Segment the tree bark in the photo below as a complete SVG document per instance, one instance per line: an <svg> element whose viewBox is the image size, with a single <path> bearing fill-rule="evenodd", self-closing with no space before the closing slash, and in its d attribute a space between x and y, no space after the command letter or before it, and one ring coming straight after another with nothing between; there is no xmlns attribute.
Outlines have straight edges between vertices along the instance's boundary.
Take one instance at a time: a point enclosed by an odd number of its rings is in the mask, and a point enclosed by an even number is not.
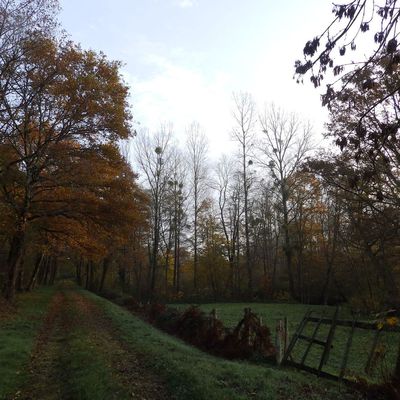
<svg viewBox="0 0 400 400"><path fill-rule="evenodd" d="M82 272L83 258L81 255L79 261L76 265L76 278L78 285L82 285Z"/></svg>
<svg viewBox="0 0 400 400"><path fill-rule="evenodd" d="M90 270L90 261L87 261L86 266L86 274L85 289L89 290L87 289L89 289L90 276L89 278Z"/></svg>
<svg viewBox="0 0 400 400"><path fill-rule="evenodd" d="M102 275L101 278L99 289L100 292L102 292L104 288L104 285L107 273L108 272L111 259L110 257L105 257L103 261Z"/></svg>
<svg viewBox="0 0 400 400"><path fill-rule="evenodd" d="M51 260L53 261L51 265L51 272L49 281L49 285L53 285L55 281L57 275L58 269L58 262L57 257L55 257Z"/></svg>
<svg viewBox="0 0 400 400"><path fill-rule="evenodd" d="M288 275L289 283L289 288L291 296L295 299L296 297L293 275L292 266L292 250L289 229L289 215L287 201L287 191L285 187L286 183L285 184L284 178L281 178L281 186L282 202L284 225L283 229L284 233L284 239L285 241L284 246L284 251L286 258L286 263Z"/></svg>
<svg viewBox="0 0 400 400"><path fill-rule="evenodd" d="M15 299L16 284L18 275L22 259L23 251L24 244L25 240L26 222L24 218L19 222L16 231L12 239L6 266L8 272L3 290L4 297L11 302Z"/></svg>
<svg viewBox="0 0 400 400"><path fill-rule="evenodd" d="M30 291L34 289L37 279L40 269L43 264L44 258L44 253L41 253L37 256L33 272L32 273L29 283L26 288L27 291Z"/></svg>

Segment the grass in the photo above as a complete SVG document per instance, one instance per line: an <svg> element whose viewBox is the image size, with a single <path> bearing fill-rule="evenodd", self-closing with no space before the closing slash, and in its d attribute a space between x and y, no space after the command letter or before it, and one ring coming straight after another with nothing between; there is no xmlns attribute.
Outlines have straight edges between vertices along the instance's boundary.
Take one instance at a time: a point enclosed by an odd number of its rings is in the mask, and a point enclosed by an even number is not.
<svg viewBox="0 0 400 400"><path fill-rule="evenodd" d="M214 357L204 353L190 346L175 338L161 332L139 319L120 307L94 295L87 293L106 313L110 317L124 339L134 350L142 355L144 363L164 379L170 393L177 399L209 400L216 399L220 400L225 399L239 400L246 399L319 399L356 398L347 392L346 387L293 370L284 370L268 365L256 365L244 362L233 362Z"/></svg>
<svg viewBox="0 0 400 400"><path fill-rule="evenodd" d="M35 292L22 294L17 297L17 313L4 320L0 321L0 399L4 399L8 395L14 392L26 381L28 372L27 369L30 359L30 355L37 335L48 307L51 298L54 292L53 288L45 288Z"/></svg>
<svg viewBox="0 0 400 400"><path fill-rule="evenodd" d="M45 399L54 397L73 399L108 399L117 398L122 400L131 398L130 394L114 381L110 367L107 343L103 343L100 349L97 345L96 332L89 331L86 326L73 323L78 313L71 307L64 308L62 317L68 324L56 324L49 341L40 357L39 366L35 364L34 368L44 368L50 375L40 376L41 371L35 371L32 376L29 370L32 352L39 336L39 332L49 309L49 304L57 289L49 288L43 288L34 292L17 295L17 313L4 320L0 321L0 399L10 399L22 392L27 392L29 396L34 393L32 398ZM70 286L66 292L77 289Z"/></svg>
<svg viewBox="0 0 400 400"><path fill-rule="evenodd" d="M117 398L123 400L132 398L121 386L117 384L113 376L110 368L109 351L110 344L101 340L101 347L96 332L91 330L84 324L79 325L73 321L80 312L73 307L69 307L64 311L70 315L65 316L70 322L70 326L68 332L59 332L59 337L55 339L62 340L64 344L62 350L59 354L58 363L58 379L62 384L62 398L73 399L86 399L90 400L99 399L112 399ZM66 293L68 297L68 290Z"/></svg>
<svg viewBox="0 0 400 400"><path fill-rule="evenodd" d="M72 300L76 287L63 288L67 303L59 314L65 316L55 322L54 329L43 351L43 360L38 365L47 371L41 379L39 374L37 385L32 386L32 394L37 390L46 395L50 391L61 393L61 398L88 399L128 399L130 395L114 369L113 362L118 359L121 348L116 345L120 340L138 356L144 368L150 370L164 382L171 399L213 400L280 399L316 400L321 399L357 399L357 395L349 391L348 387L291 369L281 369L271 365L229 361L206 354L152 327L119 306L84 290L79 290L79 295L96 303L109 320L111 329L96 330L96 316L87 323L81 323L85 315ZM25 294L19 297L18 313L13 317L0 322L0 400L16 393L19 388L30 387L32 378L29 374L30 355L46 314L51 299L58 289L42 289L33 293ZM226 305L225 310L232 312L232 305ZM285 304L293 313L293 320L297 312ZM236 305L238 312L244 305ZM283 312L281 307L275 315ZM231 313L232 322L235 316ZM36 373L41 373L40 367ZM36 397L43 399L47 396Z"/></svg>
<svg viewBox="0 0 400 400"><path fill-rule="evenodd" d="M287 317L289 326L289 336L293 335L306 312L311 309L316 316L323 313L328 317L332 317L335 310L334 307L314 305L262 303L213 303L199 305L205 312L209 312L213 309L217 310L218 317L222 320L227 327L235 327L243 315L243 309L249 307L262 318L263 322L269 327L273 336L275 337L275 329L278 320ZM376 361L372 374L366 374L365 367L374 338L375 332L371 331L356 329L353 339L346 369L346 377L350 379L362 378L372 383L379 382L386 378L394 368L400 335L396 333L381 332L378 349L383 356ZM337 375L341 368L345 348L351 328L347 327L337 327L334 338L333 345L327 364L323 367L324 371ZM305 363L313 368L318 368L323 348L319 346L312 346ZM300 362L307 346L307 342L298 341L294 349L294 360ZM329 325L321 325L316 338L326 342L329 329ZM351 319L349 309L341 308L338 318L345 319ZM313 334L316 324L309 323L304 332L309 336ZM189 304L173 305L180 309L188 308Z"/></svg>

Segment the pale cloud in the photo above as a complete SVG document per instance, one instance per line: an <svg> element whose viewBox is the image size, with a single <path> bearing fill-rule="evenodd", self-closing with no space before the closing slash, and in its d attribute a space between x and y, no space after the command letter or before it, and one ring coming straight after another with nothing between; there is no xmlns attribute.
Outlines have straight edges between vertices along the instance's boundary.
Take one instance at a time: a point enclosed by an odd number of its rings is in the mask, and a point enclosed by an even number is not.
<svg viewBox="0 0 400 400"><path fill-rule="evenodd" d="M159 128L160 124L166 121L173 121L176 135L178 142L182 145L185 139L185 128L193 121L197 121L203 126L210 141L210 155L216 158L221 152L229 151L230 145L229 134L231 123L231 85L229 73L215 72L211 77L207 77L198 70L186 67L159 55L154 54L147 57L148 65L157 70L149 79L140 80L129 74L124 75L131 88L132 96L132 108L134 117L140 124L154 131Z"/></svg>
<svg viewBox="0 0 400 400"><path fill-rule="evenodd" d="M198 4L196 0L179 0L177 3L178 6L182 8L189 8L195 6L199 5Z"/></svg>

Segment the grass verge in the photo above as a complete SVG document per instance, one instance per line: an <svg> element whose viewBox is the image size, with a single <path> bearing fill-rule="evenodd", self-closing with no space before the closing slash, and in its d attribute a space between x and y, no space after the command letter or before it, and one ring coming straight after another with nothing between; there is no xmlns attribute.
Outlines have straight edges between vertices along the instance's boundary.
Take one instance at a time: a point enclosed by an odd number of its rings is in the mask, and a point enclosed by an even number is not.
<svg viewBox="0 0 400 400"><path fill-rule="evenodd" d="M0 399L8 398L6 397L15 392L26 380L28 375L28 367L35 340L44 318L49 304L54 292L53 288L44 288L34 292L18 295L17 300L17 310L16 314L8 317L0 322Z"/></svg>

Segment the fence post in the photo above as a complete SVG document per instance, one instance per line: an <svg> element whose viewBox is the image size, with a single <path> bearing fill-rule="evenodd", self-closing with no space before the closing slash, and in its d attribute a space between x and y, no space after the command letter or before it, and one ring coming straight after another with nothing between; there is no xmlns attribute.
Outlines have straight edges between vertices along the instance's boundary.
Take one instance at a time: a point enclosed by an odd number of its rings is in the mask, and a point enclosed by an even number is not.
<svg viewBox="0 0 400 400"><path fill-rule="evenodd" d="M285 353L287 349L288 341L288 331L287 327L288 325L286 316L282 321L282 319L278 320L276 328L276 348L277 350L276 355L278 366L282 363L284 356Z"/></svg>

